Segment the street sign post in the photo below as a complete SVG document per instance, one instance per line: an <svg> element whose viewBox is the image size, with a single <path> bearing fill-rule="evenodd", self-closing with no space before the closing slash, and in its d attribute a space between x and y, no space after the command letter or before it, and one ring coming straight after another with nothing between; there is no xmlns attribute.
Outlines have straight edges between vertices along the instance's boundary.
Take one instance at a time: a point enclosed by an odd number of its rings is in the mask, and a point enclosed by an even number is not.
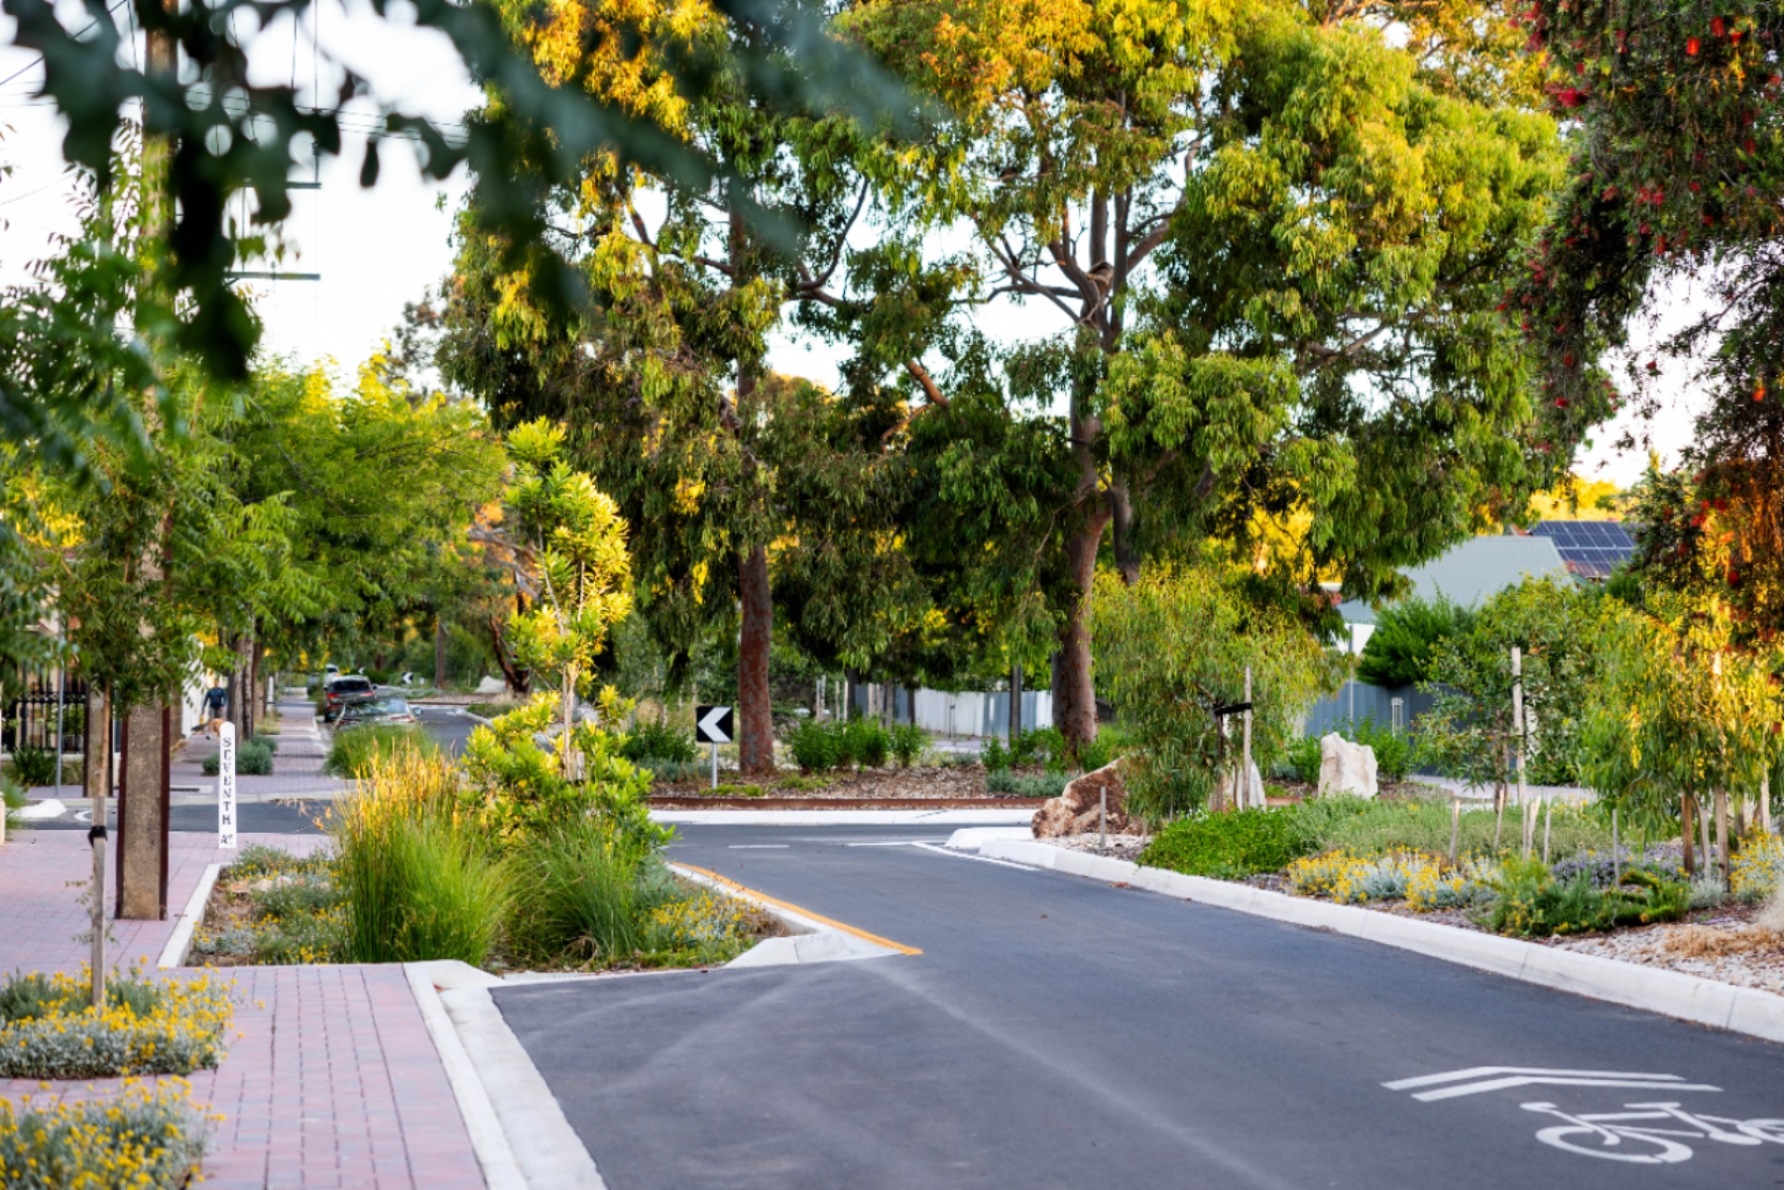
<svg viewBox="0 0 1785 1190"><path fill-rule="evenodd" d="M696 705L696 729L697 739L709 743L712 757L712 787L717 787L717 745L733 741L733 707L729 705Z"/></svg>
<svg viewBox="0 0 1785 1190"><path fill-rule="evenodd" d="M237 848L236 760L235 724L226 720L219 725L218 784L219 832L218 847L223 848Z"/></svg>

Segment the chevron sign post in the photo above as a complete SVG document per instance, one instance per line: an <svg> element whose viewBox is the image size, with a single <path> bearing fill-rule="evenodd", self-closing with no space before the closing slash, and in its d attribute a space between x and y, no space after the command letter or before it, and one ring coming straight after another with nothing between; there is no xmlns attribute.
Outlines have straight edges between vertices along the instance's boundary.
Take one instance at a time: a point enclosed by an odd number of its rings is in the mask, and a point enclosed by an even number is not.
<svg viewBox="0 0 1785 1190"><path fill-rule="evenodd" d="M696 739L709 743L712 757L712 787L717 787L717 744L731 742L733 738L733 707L729 705L696 705Z"/></svg>

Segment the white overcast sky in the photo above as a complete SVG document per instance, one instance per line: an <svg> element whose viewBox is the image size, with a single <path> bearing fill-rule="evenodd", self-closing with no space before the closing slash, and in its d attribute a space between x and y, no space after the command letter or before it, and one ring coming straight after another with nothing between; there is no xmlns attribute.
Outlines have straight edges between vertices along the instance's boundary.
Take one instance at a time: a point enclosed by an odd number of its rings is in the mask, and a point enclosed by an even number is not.
<svg viewBox="0 0 1785 1190"><path fill-rule="evenodd" d="M378 186L364 191L356 181L364 140L348 137L342 157L323 159L320 191L293 191L295 210L285 232L299 254L282 269L321 274L320 282L255 282L256 303L266 322L268 350L306 362L330 358L348 378L401 319L402 307L448 273L452 262L451 218L466 188L462 172L444 183L422 179L403 143L386 146ZM261 32L250 44L250 61L258 83L290 82L331 99L339 80L327 61L332 56L368 79L376 95L441 121L455 121L481 98L443 35L413 27L406 5L396 4L394 22L379 21L364 0L324 1L295 33L288 21ZM34 93L41 78L34 54L14 45L12 20L0 15L0 87L0 160L14 167L11 176L0 179L0 284L22 280L28 262L45 254L51 235L72 231L71 186L60 157L61 121ZM1623 426L1603 426L1576 465L1582 476L1626 485L1642 473L1643 451L1620 455L1609 448ZM781 337L772 344L769 365L778 371L835 385L837 356L828 346ZM1051 307L1020 308L1008 303L983 317L984 329L994 337L1033 336L1053 329L1058 317ZM1690 436L1690 416L1678 400L1648 430L1669 460Z"/></svg>

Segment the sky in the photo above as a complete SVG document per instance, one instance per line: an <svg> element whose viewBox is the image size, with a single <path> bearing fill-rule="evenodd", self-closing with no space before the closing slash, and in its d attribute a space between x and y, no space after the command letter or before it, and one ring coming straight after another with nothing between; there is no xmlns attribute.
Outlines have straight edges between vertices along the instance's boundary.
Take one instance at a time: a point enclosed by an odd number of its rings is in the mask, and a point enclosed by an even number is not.
<svg viewBox="0 0 1785 1190"><path fill-rule="evenodd" d="M348 134L342 156L321 160L319 190L293 191L294 212L284 231L296 254L278 267L283 271L321 274L318 281L255 281L249 288L266 326L265 349L303 364L331 360L346 379L381 346L401 319L404 303L417 300L451 271L451 220L467 188L462 171L442 183L422 178L401 144L386 148L377 187L362 190L357 177L365 139ZM297 30L287 21L260 32L249 43L250 69L257 83L291 82L303 91L332 96L339 81L339 61L369 80L375 95L442 122L454 122L482 99L444 35L414 27L410 9L397 2L390 22L378 20L364 0L324 0ZM49 252L52 236L75 229L71 198L76 189L59 156L62 125L46 102L32 97L41 76L34 54L13 45L13 21L0 15L0 160L14 168L0 183L0 285L24 280L26 265ZM1620 454L1610 448L1627 426L1621 421L1599 428L1575 468L1585 478L1630 485L1647 465L1643 450ZM770 342L769 367L835 387L840 354L829 345L780 334ZM982 330L1005 343L1054 329L1060 317L1049 307L1005 301L981 315ZM1691 417L1684 398L1675 398L1647 428L1634 422L1639 440L1645 429L1667 461L1690 439ZM1684 371L1676 366L1662 381L1670 393L1686 389ZM1688 296L1667 306L1685 317L1694 305ZM309 181L312 167L304 163L292 175ZM80 6L59 0L71 14Z"/></svg>

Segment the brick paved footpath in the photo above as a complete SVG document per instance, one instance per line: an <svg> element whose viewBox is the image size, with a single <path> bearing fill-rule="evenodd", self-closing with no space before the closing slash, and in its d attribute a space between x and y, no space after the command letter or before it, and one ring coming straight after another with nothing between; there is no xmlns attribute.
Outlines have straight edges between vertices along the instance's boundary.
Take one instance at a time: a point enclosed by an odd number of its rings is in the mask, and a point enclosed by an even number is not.
<svg viewBox="0 0 1785 1190"><path fill-rule="evenodd" d="M447 1078L403 972L401 965L226 968L237 983L236 1032L218 1069L191 1076L192 1101L226 1117L216 1125L203 1169L205 1190L481 1190L485 1184ZM78 972L89 948L72 940L87 926L86 910L75 900L92 867L85 833L73 831L21 831L0 847L0 970ZM115 945L107 949L120 968L136 961L151 971L207 864L233 857L216 849L211 835L174 834L170 857L169 922L112 922ZM321 841L315 836L243 836L243 846L257 841L301 852ZM51 1084L51 1092L77 1096L106 1093L118 1080ZM0 1095L13 1100L42 1091L36 1081L0 1080Z"/></svg>

